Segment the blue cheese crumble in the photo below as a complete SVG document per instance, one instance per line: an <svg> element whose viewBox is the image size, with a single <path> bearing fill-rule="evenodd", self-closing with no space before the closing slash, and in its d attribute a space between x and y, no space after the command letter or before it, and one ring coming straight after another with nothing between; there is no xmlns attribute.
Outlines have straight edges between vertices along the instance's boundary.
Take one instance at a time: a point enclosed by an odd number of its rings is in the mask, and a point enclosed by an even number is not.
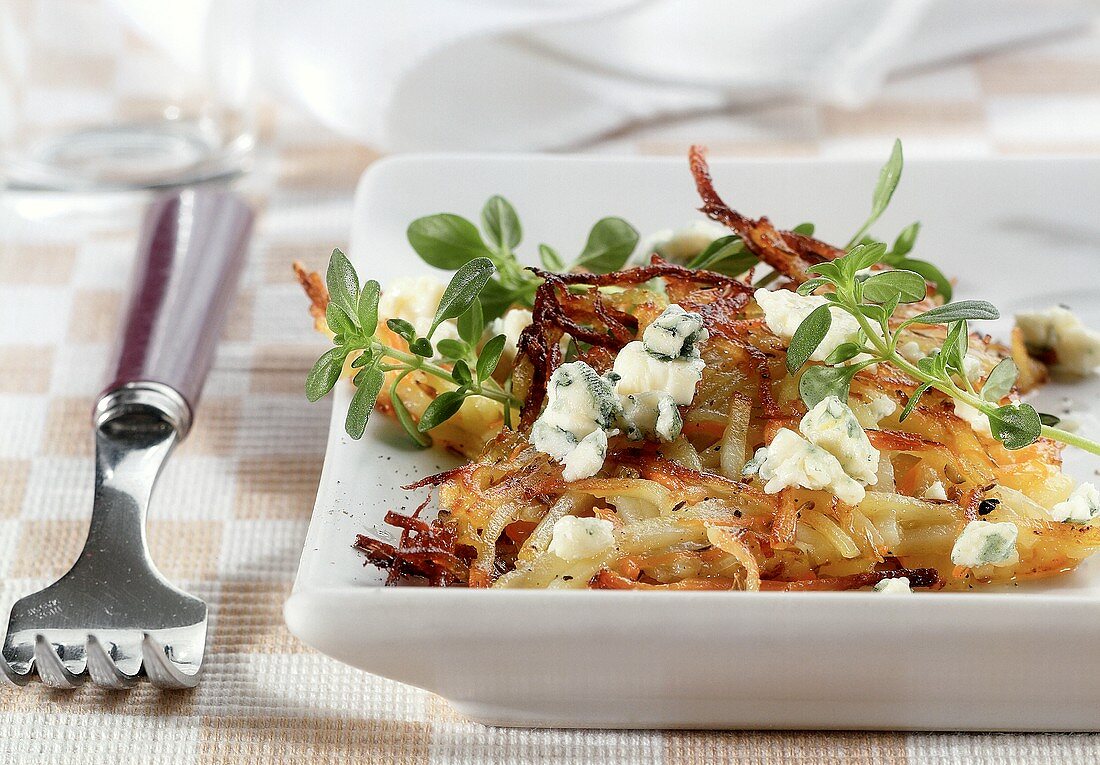
<svg viewBox="0 0 1100 765"><path fill-rule="evenodd" d="M668 360L683 358L698 358L699 354L696 345L709 339L709 333L704 327L701 315L694 312L688 312L676 304L672 304L644 330L642 341L644 348L656 357Z"/></svg>
<svg viewBox="0 0 1100 765"><path fill-rule="evenodd" d="M615 525L609 521L605 521L601 518L581 518L574 515L564 515L554 525L551 533L549 551L563 560L575 561L592 558L615 546Z"/></svg>
<svg viewBox="0 0 1100 765"><path fill-rule="evenodd" d="M705 363L701 358L678 358L668 361L649 352L641 341L632 341L618 353L612 370L618 375L617 390L620 395L627 395L654 391L668 394L677 405L687 405L693 400L696 386L701 379Z"/></svg>
<svg viewBox="0 0 1100 765"><path fill-rule="evenodd" d="M1042 354L1053 352L1054 360L1053 368L1072 375L1085 376L1094 370L1100 363L1100 334L1086 327L1074 313L1064 307L1056 306L1043 311L1019 313L1016 317L1016 325L1021 329L1025 343L1031 351Z"/></svg>
<svg viewBox="0 0 1100 765"><path fill-rule="evenodd" d="M571 562L593 558L613 547L615 542L612 522L600 518L566 515L554 523L548 551L563 560Z"/></svg>
<svg viewBox="0 0 1100 765"><path fill-rule="evenodd" d="M772 333L786 341L790 340L799 326L815 309L829 303L824 297L814 295L802 296L790 290L770 290L761 288L754 291L754 298L764 313L765 324ZM824 338L810 357L811 360L824 361L840 344L855 343L859 342L860 326L857 320L843 309L835 307L830 310L831 320L830 327ZM853 361L857 362L870 358L865 354L859 354Z"/></svg>
<svg viewBox="0 0 1100 765"><path fill-rule="evenodd" d="M546 406L532 427L530 442L535 448L565 464L566 481L593 476L601 468L607 445L607 431L613 429L622 410L611 379L600 375L586 363L578 361L561 365L552 375L548 385Z"/></svg>
<svg viewBox="0 0 1100 765"><path fill-rule="evenodd" d="M549 379L546 406L532 427L530 442L538 450L563 463L563 479L571 481L596 475L606 456L608 438L622 431L632 440L652 439L670 442L679 437L683 424L678 407L692 402L705 365L697 347L709 337L700 316L673 303L643 332L643 340L630 342L616 356L613 372L603 377L583 361L562 364Z"/></svg>
<svg viewBox="0 0 1100 765"><path fill-rule="evenodd" d="M880 454L870 443L851 410L836 397L829 397L810 410L801 420L798 433L786 428L781 428L766 449L759 449L742 471L745 476L756 474L765 482L764 492L770 494L792 487L829 491L846 504L855 505L865 499L865 486L877 484Z"/></svg>
<svg viewBox="0 0 1100 765"><path fill-rule="evenodd" d="M880 454L870 443L869 439L850 408L835 396L830 396L817 404L801 420L799 430L809 442L824 449L837 458L846 473L864 485L876 485Z"/></svg>
<svg viewBox="0 0 1100 765"><path fill-rule="evenodd" d="M1067 500L1055 504L1050 512L1053 519L1059 522L1087 523L1100 515L1100 492L1093 483L1082 483L1071 494Z"/></svg>
<svg viewBox="0 0 1100 765"><path fill-rule="evenodd" d="M624 429L629 440L659 439L666 442L670 442L676 439L682 430L683 422L675 401L671 396L665 393L652 391L643 393L630 394L622 398Z"/></svg>
<svg viewBox="0 0 1100 765"><path fill-rule="evenodd" d="M954 565L975 568L986 565L1001 567L1015 564L1019 559L1016 544L1019 529L1011 522L990 523L986 521L976 520L968 523L956 541L951 552L951 559Z"/></svg>
<svg viewBox="0 0 1100 765"><path fill-rule="evenodd" d="M912 594L911 582L908 577L901 576L883 579L874 586L874 591L889 594Z"/></svg>
<svg viewBox="0 0 1100 765"><path fill-rule="evenodd" d="M865 498L865 488L846 473L837 458L824 449L814 445L792 430L785 428L779 430L768 447L764 461L759 465L758 474L761 480L765 482L764 493L773 494L790 487L801 487L809 489L828 491L847 504L856 505Z"/></svg>

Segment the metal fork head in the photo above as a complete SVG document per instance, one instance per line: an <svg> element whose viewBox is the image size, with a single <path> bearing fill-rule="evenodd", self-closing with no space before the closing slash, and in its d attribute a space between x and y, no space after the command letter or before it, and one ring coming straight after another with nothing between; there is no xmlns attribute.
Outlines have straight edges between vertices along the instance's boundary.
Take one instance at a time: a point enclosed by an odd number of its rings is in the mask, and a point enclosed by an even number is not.
<svg viewBox="0 0 1100 765"><path fill-rule="evenodd" d="M147 551L144 523L153 484L167 456L187 428L189 413L185 403L168 387L144 382L141 387L126 388L105 397L97 410L95 503L87 540L77 563L57 582L14 603L0 659L0 672L15 684L25 684L36 672L45 684L58 688L74 688L90 677L96 684L111 688L126 688L144 674L156 685L169 688L193 687L199 680L207 628L207 604L171 585L155 568Z"/></svg>

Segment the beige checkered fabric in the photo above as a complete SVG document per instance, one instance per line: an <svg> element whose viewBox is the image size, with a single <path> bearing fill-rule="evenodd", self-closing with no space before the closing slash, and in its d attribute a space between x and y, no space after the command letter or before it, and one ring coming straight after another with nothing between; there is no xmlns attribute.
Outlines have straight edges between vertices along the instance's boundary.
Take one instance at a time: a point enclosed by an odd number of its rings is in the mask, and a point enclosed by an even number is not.
<svg viewBox="0 0 1100 765"><path fill-rule="evenodd" d="M164 693L145 686L129 693L109 693L90 687L64 694L35 685L19 690L0 688L0 763L123 763L193 765L362 762L419 765L451 763L665 763L847 763L895 765L906 763L1090 763L1100 761L1100 738L1087 735L988 735L887 733L538 731L493 729L466 722L430 694L357 672L311 651L288 635L281 616L310 514L325 445L327 407L307 404L301 391L305 372L323 344L313 333L289 265L297 257L319 266L333 246L346 244L354 181L376 154L341 142L290 113L271 111L266 118L259 166L243 185L262 212L240 296L221 345L193 433L165 470L148 529L153 556L167 576L211 603L212 618L205 679L195 691ZM135 202L102 199L90 207L58 199L7 194L0 212L0 609L63 573L80 547L90 508L92 472L88 414L116 328L141 210ZM707 142L715 155L882 156L895 134L904 137L908 156L1100 151L1100 32L1088 36L900 79L876 103L855 112L790 105L632 127L582 149L626 153L680 154L691 140Z"/></svg>

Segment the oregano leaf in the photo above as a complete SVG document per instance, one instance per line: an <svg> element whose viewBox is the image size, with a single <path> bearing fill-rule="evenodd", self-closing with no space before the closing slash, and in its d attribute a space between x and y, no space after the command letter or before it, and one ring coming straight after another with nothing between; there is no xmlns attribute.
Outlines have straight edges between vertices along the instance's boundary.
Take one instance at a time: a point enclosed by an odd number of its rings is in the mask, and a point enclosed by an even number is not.
<svg viewBox="0 0 1100 765"><path fill-rule="evenodd" d="M786 363L788 371L792 373L801 367L821 344L829 330L832 321L830 305L821 305L816 308L803 320L794 333L789 344Z"/></svg>

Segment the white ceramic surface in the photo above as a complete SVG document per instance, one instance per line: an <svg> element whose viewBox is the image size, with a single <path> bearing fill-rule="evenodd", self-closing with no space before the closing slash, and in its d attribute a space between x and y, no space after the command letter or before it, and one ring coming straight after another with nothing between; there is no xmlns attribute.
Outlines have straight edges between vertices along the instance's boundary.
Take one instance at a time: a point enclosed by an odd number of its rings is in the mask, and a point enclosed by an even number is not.
<svg viewBox="0 0 1100 765"><path fill-rule="evenodd" d="M411 449L397 426L377 416L357 443L342 432L349 387L342 383L336 393L327 457L295 587L285 609L288 626L303 641L351 666L438 692L466 716L489 723L526 726L1085 730L1100 729L1100 565L1091 564L1058 581L991 592L888 597L877 593L678 593L442 590L380 587L381 577L350 546L357 532L387 533L381 519L387 509L413 509L423 496L404 493L400 485L454 463L445 453ZM1074 307L1093 327L1100 327L1100 224L1100 159L910 162L889 212L874 230L890 236L915 218L924 224L916 252L958 276L957 296L991 298L1005 313L1062 302ZM427 156L384 160L365 173L358 190L350 251L361 276L387 281L399 275L429 271L404 240L407 222L421 215L447 210L475 219L486 197L499 192L513 202L525 227L521 251L531 257L541 241L568 255L579 251L590 223L603 215L623 215L645 233L700 217L685 160ZM812 219L825 240L843 242L866 215L877 171L875 163L804 161L715 161L716 186L731 205L752 216L766 214L784 228ZM1094 382L1047 390L1039 407L1059 414L1068 396L1085 431L1100 435L1100 425L1086 413L1100 387ZM1092 476L1098 461L1071 457L1068 469L1080 478ZM988 326L996 335L1011 326L1004 320Z"/></svg>

